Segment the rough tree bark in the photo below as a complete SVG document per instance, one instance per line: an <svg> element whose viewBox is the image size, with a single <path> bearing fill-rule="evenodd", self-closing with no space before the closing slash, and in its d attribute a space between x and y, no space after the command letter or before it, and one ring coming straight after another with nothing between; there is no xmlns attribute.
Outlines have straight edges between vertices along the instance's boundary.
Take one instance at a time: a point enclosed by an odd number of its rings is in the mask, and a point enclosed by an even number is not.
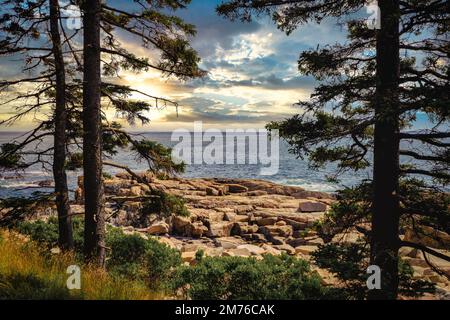
<svg viewBox="0 0 450 320"><path fill-rule="evenodd" d="M399 212L398 186L399 176L399 79L400 69L399 46L399 21L400 15L399 0L379 0L378 4L381 12L381 29L377 31L377 86L375 100L375 127L374 150L374 189L372 217L371 264L381 267L381 290L370 290L369 299L395 299L397 295L398 283Z"/></svg>
<svg viewBox="0 0 450 320"><path fill-rule="evenodd" d="M84 45L84 69L83 92L83 126L84 130L83 143L83 158L85 201L85 236L84 234L85 246L84 251L86 260L94 262L100 266L104 266L105 258L105 239L104 198L102 176L102 152L101 129L101 107L100 102L101 98L100 47L100 24L101 2L100 0L83 1Z"/></svg>
<svg viewBox="0 0 450 320"><path fill-rule="evenodd" d="M50 0L50 34L53 48L54 64L56 76L56 97L54 121L54 141L53 172L55 184L56 203L58 215L59 233L59 246L64 249L69 249L73 248L72 224L70 211L69 196L65 167L66 155L66 130L67 122L66 99L66 85L64 60L62 50L59 26L60 14L58 0Z"/></svg>

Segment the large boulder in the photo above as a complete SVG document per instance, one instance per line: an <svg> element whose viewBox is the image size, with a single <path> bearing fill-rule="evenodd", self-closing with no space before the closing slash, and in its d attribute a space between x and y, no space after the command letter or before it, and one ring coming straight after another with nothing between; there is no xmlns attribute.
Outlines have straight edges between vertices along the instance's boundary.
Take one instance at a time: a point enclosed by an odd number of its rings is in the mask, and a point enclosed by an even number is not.
<svg viewBox="0 0 450 320"><path fill-rule="evenodd" d="M259 226L263 226L274 225L278 220L278 218L276 217L267 217L257 220L256 222Z"/></svg>
<svg viewBox="0 0 450 320"><path fill-rule="evenodd" d="M228 188L228 192L231 193L243 193L248 191L248 188L239 184L227 184L226 187Z"/></svg>
<svg viewBox="0 0 450 320"><path fill-rule="evenodd" d="M211 222L209 228L209 232L208 230L207 236L212 237L227 237L231 235L231 231L235 223L226 221L221 221L223 222Z"/></svg>
<svg viewBox="0 0 450 320"><path fill-rule="evenodd" d="M187 217L185 217L174 215L172 219L172 221L173 231L178 234L183 235L186 233L186 229L188 225L190 225L191 222L189 218Z"/></svg>
<svg viewBox="0 0 450 320"><path fill-rule="evenodd" d="M173 249L181 249L181 244L179 245L177 245L177 243L175 239L174 238L170 238L170 236L166 237L158 237L157 239L159 242L164 244Z"/></svg>
<svg viewBox="0 0 450 320"><path fill-rule="evenodd" d="M253 254L246 248L233 248L235 249L230 249L223 252L223 255L226 256L230 256L245 257L249 257Z"/></svg>
<svg viewBox="0 0 450 320"><path fill-rule="evenodd" d="M195 238L201 238L203 235L208 233L208 228L200 221L196 221L198 222L191 223L186 226L186 234Z"/></svg>
<svg viewBox="0 0 450 320"><path fill-rule="evenodd" d="M276 236L269 236L267 237L273 245L284 245L285 243L285 239L284 237Z"/></svg>
<svg viewBox="0 0 450 320"><path fill-rule="evenodd" d="M119 191L121 189L130 189L132 183L130 180L126 180L120 179L114 178L116 179L108 179L104 180L104 188L106 193L116 195Z"/></svg>
<svg viewBox="0 0 450 320"><path fill-rule="evenodd" d="M250 234L258 232L259 227L256 225L249 225L248 223L244 222L236 222L233 227L231 233L233 235L239 235Z"/></svg>
<svg viewBox="0 0 450 320"><path fill-rule="evenodd" d="M218 196L220 195L219 190L216 189L211 187L206 187L205 192L206 190L206 195L211 196Z"/></svg>
<svg viewBox="0 0 450 320"><path fill-rule="evenodd" d="M277 256L282 254L282 251L275 248L267 244L263 244L262 247L265 251L265 254L269 254Z"/></svg>
<svg viewBox="0 0 450 320"><path fill-rule="evenodd" d="M247 241L254 243L266 243L267 241L266 237L263 234L259 233L251 233L247 234L242 234L241 237Z"/></svg>
<svg viewBox="0 0 450 320"><path fill-rule="evenodd" d="M223 238L218 238L214 239L216 246L221 247L224 249L231 249L236 248L240 245L245 244L245 242L241 239L234 237L221 237Z"/></svg>
<svg viewBox="0 0 450 320"><path fill-rule="evenodd" d="M323 212L327 210L327 206L325 204L318 202L308 201L306 202L301 202L299 205L298 212Z"/></svg>
<svg viewBox="0 0 450 320"><path fill-rule="evenodd" d="M145 194L146 193L142 190L141 186L137 185L130 187L130 192L129 192L131 196L135 196L138 197Z"/></svg>
<svg viewBox="0 0 450 320"><path fill-rule="evenodd" d="M315 251L316 251L318 247L317 246L313 246L306 245L302 246L297 246L295 249L296 253L299 253L305 255L310 255Z"/></svg>
<svg viewBox="0 0 450 320"><path fill-rule="evenodd" d="M267 252L266 251L264 248L255 245L249 244L244 244L246 245L241 245L236 248L239 249L246 249L253 255L261 255Z"/></svg>
<svg viewBox="0 0 450 320"><path fill-rule="evenodd" d="M181 249L181 252L196 252L200 250L204 250L207 248L206 246L199 243L190 243L183 245Z"/></svg>
<svg viewBox="0 0 450 320"><path fill-rule="evenodd" d="M161 221L153 224L146 229L146 232L151 235L155 235L166 234L169 232L169 225L166 223Z"/></svg>
<svg viewBox="0 0 450 320"><path fill-rule="evenodd" d="M304 199L311 198L322 199L333 200L336 198L331 194L323 192L311 191L310 191L302 190L304 191L299 191L291 194L291 196L297 199Z"/></svg>
<svg viewBox="0 0 450 320"><path fill-rule="evenodd" d="M415 231L409 228L405 231L405 236L404 240L410 242L419 243L426 246L439 249L450 249L450 235L442 231L426 226L417 226Z"/></svg>
<svg viewBox="0 0 450 320"><path fill-rule="evenodd" d="M290 245L295 248L301 246L306 245L307 243L307 241L305 239L301 238L294 238L292 239L288 239L286 242Z"/></svg>
<svg viewBox="0 0 450 320"><path fill-rule="evenodd" d="M295 255L296 253L296 249L295 249L291 246L287 244L283 244L281 245L274 245L274 249L275 248L278 250L283 251L290 255Z"/></svg>
<svg viewBox="0 0 450 320"><path fill-rule="evenodd" d="M292 226L288 225L282 226L275 226L267 225L269 226L264 226L259 228L259 231L269 238L278 236L288 238L286 237L290 237L293 233L293 229Z"/></svg>
<svg viewBox="0 0 450 320"><path fill-rule="evenodd" d="M285 221L287 224L292 226L294 230L304 230L310 226L310 224L306 222L299 222L295 220L287 218L284 218L283 221Z"/></svg>

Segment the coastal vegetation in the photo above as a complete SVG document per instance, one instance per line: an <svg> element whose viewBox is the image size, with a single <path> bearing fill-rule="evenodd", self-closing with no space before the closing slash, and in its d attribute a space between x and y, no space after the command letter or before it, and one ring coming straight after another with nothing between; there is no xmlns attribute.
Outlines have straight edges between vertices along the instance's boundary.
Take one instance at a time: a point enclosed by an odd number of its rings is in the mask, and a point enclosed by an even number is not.
<svg viewBox="0 0 450 320"><path fill-rule="evenodd" d="M56 249L58 244L58 227L57 220L52 219L48 221L24 222L11 231L1 231L0 268L0 299L135 299L139 300L168 298L211 299L321 299L337 298L337 293L322 285L319 275L311 271L306 261L285 255L277 256L268 255L261 259L238 257L204 257L201 251L197 252L195 265L187 266L182 263L180 252L165 245L152 238L146 239L137 234L125 235L120 229L112 228L107 229L105 244L109 249L107 256L106 270L84 263L82 257L82 246L73 252L64 253ZM81 265L81 290L68 290L66 286L67 275L66 268L70 265ZM74 235L82 232L82 228L75 228Z"/></svg>
<svg viewBox="0 0 450 320"><path fill-rule="evenodd" d="M358 172L368 167L372 168L372 175L359 186L340 192L342 202L335 206L325 222L322 233L331 237L344 230L357 229L370 245L364 247L370 254L370 264L380 267L383 272L381 290L370 290L367 296L372 299L395 299L399 291L399 248L413 247L429 255L441 255L425 245L400 240L400 229L406 225L414 229L418 223L449 233L448 195L445 189L450 181L448 131L449 110L448 15L445 11L446 1L411 1L381 0L376 2L376 26L372 21L360 19L357 13L365 5L366 1L298 1L288 2L229 0L218 7L216 12L230 19L250 22L254 16L267 15L288 35L301 26L337 17L346 28L347 38L339 43L328 44L300 52L297 70L303 75L314 77L319 82L310 98L297 102L302 112L288 119L268 124L268 129L277 129L290 144L292 152L301 157L308 157L313 167L320 168L329 163L337 163L337 172L331 178L337 181L344 170ZM411 127L419 112L426 114L432 124L432 129L410 132ZM431 184L424 181L423 177L432 178ZM420 142L421 148L415 148L413 142ZM422 163L428 163L430 169L423 169ZM440 194L436 197L427 197L430 193ZM442 257L449 262L450 256ZM423 208L425 197L427 204Z"/></svg>
<svg viewBox="0 0 450 320"><path fill-rule="evenodd" d="M16 55L22 63L19 79L0 80L0 91L9 97L0 103L14 111L0 123L6 126L46 109L29 132L0 146L0 169L19 172L36 165L52 171L54 192L0 199L0 299L374 299L392 299L423 296L448 298L450 273L449 121L449 17L447 0L378 0L379 26L374 27L359 16L367 1L298 0L294 1L228 0L217 6L217 13L227 19L251 22L255 17L268 16L287 36L303 25L333 19L346 24L347 41L301 51L297 68L300 75L314 78L316 86L309 99L298 101L299 114L285 120L269 122L267 129L279 132L296 156L308 158L312 170L334 162L337 171L329 179L336 182L344 170L358 174L365 169L372 173L359 184L328 194L252 179L185 179L178 177L187 167L173 159L170 147L126 131L116 118L127 124L149 123L149 110L178 106L177 102L116 83L122 73L160 72L162 77L184 81L205 78L208 73L200 68L200 55L190 46L197 29L175 14L189 5L191 0L133 1L132 9L101 0L71 1L64 5L80 8L81 26L69 28L61 12L66 9L56 0L0 0L0 57ZM67 266L80 265L83 285L79 291L66 288ZM110 158L120 152L146 164L147 172L136 172ZM381 270L380 287L372 290L366 283L370 266ZM68 170L82 170L72 199L67 178ZM411 131L419 113L427 115L432 128ZM117 34L126 34L140 43L138 47L127 46ZM106 167L123 170L116 175L106 174ZM46 138L53 142L48 145L41 143ZM106 114L113 111L116 120Z"/></svg>

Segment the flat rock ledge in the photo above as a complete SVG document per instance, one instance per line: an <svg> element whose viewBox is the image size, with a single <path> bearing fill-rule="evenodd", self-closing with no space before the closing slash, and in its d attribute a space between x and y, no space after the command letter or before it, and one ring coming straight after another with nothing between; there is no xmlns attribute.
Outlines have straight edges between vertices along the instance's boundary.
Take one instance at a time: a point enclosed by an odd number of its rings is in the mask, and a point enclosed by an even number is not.
<svg viewBox="0 0 450 320"><path fill-rule="evenodd" d="M122 228L127 235L136 233L145 238L151 236L171 247L180 251L184 262L188 264L195 263L195 253L200 250L207 256L233 256L262 258L264 254L278 255L284 252L309 261L311 253L324 241L311 229L323 216L335 199L332 194L322 192L308 191L296 186L284 186L269 181L252 179L225 179L221 178L189 179L177 178L162 180L149 173L138 174L147 183L140 183L127 173L119 173L104 182L107 201L106 207L109 224ZM150 189L157 190L181 197L190 213L189 218L172 214L164 218L154 214L145 212L145 204ZM450 284L448 279L433 272L426 264L422 255L415 250L404 249L399 253L412 265L418 276L436 282L438 290L437 295L425 297L432 299L450 299ZM83 214L83 178L79 177L75 204L71 206L74 213ZM337 284L336 279L329 273L312 265L313 269L320 274L325 285ZM353 242L358 239L357 232L344 234L339 240ZM440 260L434 260L435 265L450 272L450 263ZM118 200L121 205L117 208Z"/></svg>
<svg viewBox="0 0 450 320"><path fill-rule="evenodd" d="M157 236L161 241L181 251L187 262L191 261L191 253L202 249L206 255L219 256L260 256L265 253L278 254L285 252L292 255L306 256L323 241L310 228L320 220L334 200L334 196L328 193L307 191L300 187L280 185L269 181L250 179L186 179L178 178L161 180L149 173L139 174L147 183L139 183L127 173L120 173L104 182L109 222L114 226L123 228L126 233L136 232L145 235ZM145 212L144 205L150 189L157 190L181 197L190 213L189 217L179 216L172 214L164 218ZM75 213L83 213L83 178L80 176L76 193L76 204L71 206ZM117 200L121 205L117 210Z"/></svg>

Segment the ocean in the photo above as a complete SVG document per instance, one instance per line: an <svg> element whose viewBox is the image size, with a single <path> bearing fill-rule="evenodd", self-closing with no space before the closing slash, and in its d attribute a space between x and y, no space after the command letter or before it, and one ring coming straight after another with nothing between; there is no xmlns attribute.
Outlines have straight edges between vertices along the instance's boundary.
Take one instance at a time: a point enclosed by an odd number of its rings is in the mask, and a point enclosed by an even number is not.
<svg viewBox="0 0 450 320"><path fill-rule="evenodd" d="M354 172L345 172L340 175L338 184L328 181L327 176L333 175L336 171L336 165L332 164L318 170L310 168L307 160L300 159L289 152L289 146L286 141L280 139L279 148L279 161L278 172L273 175L261 175L261 164L236 164L236 160L233 164L192 164L187 166L186 171L180 176L190 178L210 178L214 177L231 178L246 178L263 179L286 185L299 186L307 190L315 191L332 192L346 186L354 186L364 179L369 179L371 175L371 169ZM52 191L48 188L37 188L39 181L52 180L51 165L35 165L19 173L6 171L0 172L0 198L23 196L28 196L37 191ZM129 152L121 151L116 155L110 161L123 164L137 171L147 170L146 163L137 161L134 155ZM171 132L153 132L140 134L144 137L172 147L179 142L171 140ZM19 133L5 132L0 132L0 144L13 141L20 135ZM68 172L69 187L71 191L75 191L77 177L82 174L80 170L75 172ZM248 163L249 141L238 141L235 152L239 156L239 143L245 143L245 156ZM104 171L111 174L118 173L120 169L105 167ZM50 144L44 140L37 148L44 149ZM230 150L224 149L224 155Z"/></svg>

